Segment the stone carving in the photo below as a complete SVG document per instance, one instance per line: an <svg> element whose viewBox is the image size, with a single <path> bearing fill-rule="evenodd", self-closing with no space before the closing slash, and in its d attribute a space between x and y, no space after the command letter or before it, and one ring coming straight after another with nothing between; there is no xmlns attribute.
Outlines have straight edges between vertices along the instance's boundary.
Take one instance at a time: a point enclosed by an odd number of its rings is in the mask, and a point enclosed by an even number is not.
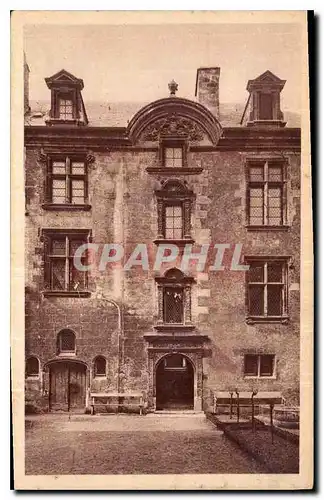
<svg viewBox="0 0 324 500"><path fill-rule="evenodd" d="M195 122L189 119L179 116L176 113L168 116L167 117L156 121L152 124L144 131L143 138L144 140L153 141L157 141L161 137L174 136L184 138L193 141L199 141L203 140L204 134L200 126Z"/></svg>
<svg viewBox="0 0 324 500"><path fill-rule="evenodd" d="M47 159L48 157L46 153L45 153L43 148L42 148L38 151L37 158L40 163L44 163L45 164L47 163Z"/></svg>

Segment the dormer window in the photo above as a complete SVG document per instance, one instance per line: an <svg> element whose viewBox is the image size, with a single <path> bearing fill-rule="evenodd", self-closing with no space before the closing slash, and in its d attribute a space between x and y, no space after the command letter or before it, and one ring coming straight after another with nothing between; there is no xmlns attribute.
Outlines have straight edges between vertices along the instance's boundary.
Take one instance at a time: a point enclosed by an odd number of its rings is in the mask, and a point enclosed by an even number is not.
<svg viewBox="0 0 324 500"><path fill-rule="evenodd" d="M177 169L181 169L187 165L187 144L185 140L176 138L167 138L169 139L162 138L160 144L160 156L162 165L164 168L176 170Z"/></svg>
<svg viewBox="0 0 324 500"><path fill-rule="evenodd" d="M86 125L88 121L82 97L81 91L83 88L83 80L76 77L65 70L62 70L51 77L45 79L47 85L51 92L51 102L50 119L46 121L46 125Z"/></svg>
<svg viewBox="0 0 324 500"><path fill-rule="evenodd" d="M280 94L285 84L285 80L280 79L270 71L267 71L253 80L248 80L247 89L249 93L249 99L242 117L241 124L247 119L246 125L251 126L273 126L282 127L287 124L283 121L283 114L280 108Z"/></svg>

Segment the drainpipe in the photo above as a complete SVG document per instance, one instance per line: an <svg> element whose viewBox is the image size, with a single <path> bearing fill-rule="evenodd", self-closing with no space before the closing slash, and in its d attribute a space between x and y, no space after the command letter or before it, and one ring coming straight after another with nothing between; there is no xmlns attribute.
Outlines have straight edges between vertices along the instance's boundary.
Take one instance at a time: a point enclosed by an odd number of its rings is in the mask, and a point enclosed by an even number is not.
<svg viewBox="0 0 324 500"><path fill-rule="evenodd" d="M117 361L117 391L119 394L120 390L120 380L122 360L123 355L122 350L122 317L121 308L119 304L115 301L111 299L109 299L102 295L97 295L97 298L111 304L112 305L117 309L118 319L118 333L117 331L118 337L117 348L118 352Z"/></svg>

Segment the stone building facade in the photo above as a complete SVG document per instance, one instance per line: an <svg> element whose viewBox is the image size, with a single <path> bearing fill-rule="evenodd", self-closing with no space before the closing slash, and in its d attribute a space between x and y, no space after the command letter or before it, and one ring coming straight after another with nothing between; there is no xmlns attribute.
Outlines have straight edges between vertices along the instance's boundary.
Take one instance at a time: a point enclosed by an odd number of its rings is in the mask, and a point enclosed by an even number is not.
<svg viewBox="0 0 324 500"><path fill-rule="evenodd" d="M104 104L83 102L83 80L63 70L46 79L49 95L49 103L30 103L25 95L26 268L26 397L45 410L83 410L89 404L89 392L126 393L143 390L149 411L172 408L207 409L213 393L220 391L280 391L287 402L297 403L299 379L300 130L297 116L292 113L285 119L280 106L280 98L285 82L268 71L247 84L247 104L230 106L219 102L220 68L199 68L197 74L194 100L181 98L175 82L170 82L167 97L141 106L134 103ZM74 269L73 254L85 242L98 245L87 252L89 270L84 272ZM165 261L159 268L155 263L158 251ZM25 86L28 90L29 68L25 70ZM190 252L201 256L196 261ZM147 251L148 265L143 261Z"/></svg>

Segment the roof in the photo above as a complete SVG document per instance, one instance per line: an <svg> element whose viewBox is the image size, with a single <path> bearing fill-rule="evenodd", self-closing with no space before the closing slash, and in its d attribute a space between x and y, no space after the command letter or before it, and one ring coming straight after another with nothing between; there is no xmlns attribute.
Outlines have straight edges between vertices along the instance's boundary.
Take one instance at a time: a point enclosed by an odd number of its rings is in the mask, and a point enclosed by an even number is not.
<svg viewBox="0 0 324 500"><path fill-rule="evenodd" d="M132 118L138 111L149 103L147 102L126 102L128 101L110 103L91 101L86 101L85 106L89 122L87 126L100 127L126 127ZM245 103L220 103L220 112L219 121L223 127L241 127L240 123L243 113L245 107ZM25 117L26 125L44 126L47 117L51 106L49 101L30 101L31 112ZM301 123L300 115L294 112L284 111L284 118L287 123L287 127L300 127Z"/></svg>

